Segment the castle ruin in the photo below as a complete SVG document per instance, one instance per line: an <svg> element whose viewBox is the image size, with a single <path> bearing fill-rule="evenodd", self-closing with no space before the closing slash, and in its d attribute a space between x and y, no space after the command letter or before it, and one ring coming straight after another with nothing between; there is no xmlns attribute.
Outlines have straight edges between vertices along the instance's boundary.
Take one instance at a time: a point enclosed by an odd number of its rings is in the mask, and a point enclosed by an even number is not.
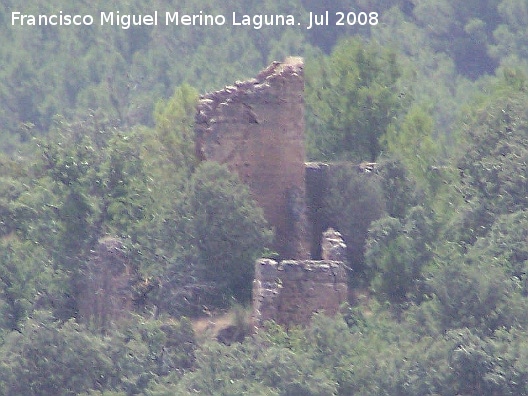
<svg viewBox="0 0 528 396"><path fill-rule="evenodd" d="M215 161L225 165L248 185L254 199L263 210L266 219L275 231L274 250L278 252L280 261L266 259L256 260L253 290L254 323L258 328L268 319L287 326L294 324L307 324L314 312L323 311L328 314L335 314L341 304L347 300L347 275L344 265L346 247L339 233L332 230L324 234L322 243L319 228L314 229L320 235L313 235L313 216L308 211L313 205L307 205L307 197L304 131L304 81L303 62L301 58L288 58L284 63L274 62L254 78L202 96L198 104L195 123L196 143L196 154L200 160ZM323 260L311 260L314 251L318 255L322 248Z"/></svg>

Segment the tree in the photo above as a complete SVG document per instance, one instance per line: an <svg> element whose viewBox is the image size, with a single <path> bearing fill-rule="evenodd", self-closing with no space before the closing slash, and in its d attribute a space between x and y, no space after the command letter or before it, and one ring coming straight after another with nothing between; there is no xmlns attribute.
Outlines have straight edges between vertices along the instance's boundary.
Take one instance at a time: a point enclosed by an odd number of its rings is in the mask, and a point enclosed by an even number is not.
<svg viewBox="0 0 528 396"><path fill-rule="evenodd" d="M416 308L415 315L420 327L432 332L439 334L449 329L468 328L480 334L488 336L498 329L503 328L507 329L526 326L528 318L525 313L527 301L521 294L521 287L506 274L503 268L497 265L491 259L478 263L466 262L453 256L449 262L437 263L442 266L435 270L426 281L426 289L430 299Z"/></svg>
<svg viewBox="0 0 528 396"><path fill-rule="evenodd" d="M90 394L104 395L123 394L131 395L140 394L152 383L162 382L170 378L176 382L185 370L189 370L194 363L195 340L191 324L188 320L150 320L143 317L130 316L128 320L121 323L105 336L92 333L72 319L62 323L54 319L50 313L43 311L35 311L28 320L24 321L20 331L11 332L5 339L0 351L0 393L8 395L67 395Z"/></svg>
<svg viewBox="0 0 528 396"><path fill-rule="evenodd" d="M403 102L398 96L395 83L400 75L400 70L395 53L385 48L370 44L365 44L356 38L340 41L329 57L316 59L307 64L306 71L307 80L306 94L308 130L308 147L310 156L317 159L345 159L359 162L363 160L375 161L381 150L380 140L403 107Z"/></svg>
<svg viewBox="0 0 528 396"><path fill-rule="evenodd" d="M198 93L194 88L187 84L183 84L175 89L173 96L166 102L159 102L156 107L154 113L155 127L155 135L157 140L165 152L162 158L170 161L174 166L173 171L180 170L188 177L193 170L196 164L194 149L194 118L195 110L198 99Z"/></svg>
<svg viewBox="0 0 528 396"><path fill-rule="evenodd" d="M417 3L413 10L413 15L417 24L423 28L427 27L426 31L429 37L429 41L436 52L446 52L455 62L459 73L470 78L475 79L484 74L493 72L497 64L487 53L488 45L492 39L492 33L498 22L496 6L499 0L490 0L484 1L472 0L461 3L455 0L427 1Z"/></svg>
<svg viewBox="0 0 528 396"><path fill-rule="evenodd" d="M528 247L526 243L528 236L528 211L525 210L498 216L486 236L478 238L475 243L468 252L467 259L472 263L478 263L487 260L491 260L497 265L501 266L507 274L517 279L523 286L525 295L528 290L526 272L528 264Z"/></svg>
<svg viewBox="0 0 528 396"><path fill-rule="evenodd" d="M360 173L355 166L338 166L329 172L327 192L323 200L322 217L326 221L322 228L334 227L342 234L347 247L347 255L348 261L354 273L350 275L355 279L361 279L364 275L365 270L364 263L364 248L370 224L384 215L385 205L381 178L374 173Z"/></svg>
<svg viewBox="0 0 528 396"><path fill-rule="evenodd" d="M99 239L107 235L123 237L128 247L134 246L133 252L137 253L137 245L143 241L145 223L148 223L151 198L147 192L146 177L139 151L138 136L132 133L127 134L117 129L109 122L93 116L82 123L69 124L59 117L56 121L56 128L50 138L39 142L39 153L42 157L32 169L36 176L31 194L21 197L21 201L33 210L32 217L20 219L23 237L41 244L48 252L56 270L63 274L67 280L62 286L65 301L61 304L65 310L59 315L63 320L76 315L76 299L79 289L78 285L83 282L83 269L91 251ZM131 258L138 260L138 253Z"/></svg>
<svg viewBox="0 0 528 396"><path fill-rule="evenodd" d="M490 45L489 52L493 58L504 66L511 67L515 65L522 65L526 67L525 59L528 53L526 49L528 28L527 18L528 16L528 9L525 2L518 0L504 0L498 1L497 10L499 23L493 32L494 44Z"/></svg>
<svg viewBox="0 0 528 396"><path fill-rule="evenodd" d="M51 276L52 271L51 262L44 248L29 241L20 241L15 236L10 239L4 239L0 241L0 318L0 328L10 330L20 330L23 322L31 312L35 304L50 290Z"/></svg>
<svg viewBox="0 0 528 396"><path fill-rule="evenodd" d="M226 167L213 162L204 162L197 168L190 181L188 200L190 227L188 231L191 238L189 242L196 249L197 259L204 268L206 279L214 282L218 289L229 296L234 296L242 302L249 301L251 293L254 267L254 261L271 242L272 233L267 226L262 211L251 198L248 187L241 182L236 175L229 172Z"/></svg>
<svg viewBox="0 0 528 396"><path fill-rule="evenodd" d="M416 183L416 190L421 192L420 201L434 212L435 221L441 224L450 220L453 216L456 206L458 193L453 189L453 184L457 181L456 170L449 166L445 151L448 146L446 136L436 131L433 118L428 110L418 105L413 105L399 124L391 126L383 138L383 143L388 152L388 157L397 159L409 174L410 178ZM387 199L392 201L400 199L389 195ZM389 179L385 184L395 183ZM405 201L395 203L401 206Z"/></svg>
<svg viewBox="0 0 528 396"><path fill-rule="evenodd" d="M519 84L517 79L509 80L507 79L492 89L495 94L488 97L464 119L464 140L460 144L460 152L455 160L460 173L460 183L458 188L467 204L461 207L461 215L456 219L457 225L451 228L458 230L459 240L466 244L473 244L477 237L485 235L498 215L512 213L526 208L528 204L526 192L528 185L528 146L526 139L528 114L527 110L528 100L523 84Z"/></svg>
<svg viewBox="0 0 528 396"><path fill-rule="evenodd" d="M61 326L46 315L41 312L25 323L22 333L12 332L7 338L2 350L0 363L2 367L2 372L0 382L8 395L75 395L88 389L101 390L107 388L117 373L113 366L112 362L106 354L104 342L84 331L73 321L68 322Z"/></svg>
<svg viewBox="0 0 528 396"><path fill-rule="evenodd" d="M387 215L394 218L403 219L411 208L424 202L424 193L417 185L416 179L409 171L399 156L389 157L384 157L379 161L377 171L380 177L385 203Z"/></svg>
<svg viewBox="0 0 528 396"><path fill-rule="evenodd" d="M407 216L401 220L389 217L382 218L371 225L365 249L365 260L371 280L371 286L380 301L387 301L398 304L410 301L420 301L424 292L423 287L423 278L422 269L428 265L432 258L431 246L433 242L433 229L431 221L422 207L414 207L409 212Z"/></svg>
<svg viewBox="0 0 528 396"><path fill-rule="evenodd" d="M345 0L301 0L300 2L307 12L312 12L316 15L323 15L328 11L329 24L326 26L314 26L304 34L309 41L325 53L329 54L335 46L338 41L344 37L348 37L360 34L367 36L369 32L367 26L361 26L361 29L357 29L357 26L346 26L346 23L342 26L337 25L338 17L337 13L346 11L358 13L362 11L371 12L374 10L382 12L378 4L372 6L366 5L362 7L355 4L353 5Z"/></svg>
<svg viewBox="0 0 528 396"><path fill-rule="evenodd" d="M430 187L433 182L434 171L433 168L438 166L438 159L440 152L440 148L434 137L434 123L432 117L427 113L425 109L413 106L405 116L400 127L392 126L384 136L383 141L384 145L391 154L399 159L405 166L408 171L420 182L422 189Z"/></svg>
<svg viewBox="0 0 528 396"><path fill-rule="evenodd" d="M307 341L304 334L290 334L284 336L302 348L295 349L276 343L268 343L272 339L265 334L260 334L242 343L236 343L229 347L219 343L206 343L202 348L196 362L196 370L184 376L181 382L165 388L165 393L158 393L162 395L176 394L189 395L198 392L208 395L226 394L233 395L249 394L254 395L288 395L295 396L336 395L337 385L335 381L329 374L329 366L321 367L321 363L313 353L315 349L313 344L307 343L302 344L301 340ZM325 352L329 352L330 348L321 347ZM345 333L340 339L347 338ZM338 327L343 330L342 326Z"/></svg>

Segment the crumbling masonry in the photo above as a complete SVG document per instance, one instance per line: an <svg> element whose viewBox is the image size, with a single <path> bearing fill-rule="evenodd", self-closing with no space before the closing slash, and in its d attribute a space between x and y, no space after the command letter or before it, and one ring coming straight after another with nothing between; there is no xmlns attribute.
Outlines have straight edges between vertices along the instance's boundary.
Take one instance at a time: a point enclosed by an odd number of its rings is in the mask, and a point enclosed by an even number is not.
<svg viewBox="0 0 528 396"><path fill-rule="evenodd" d="M304 84L302 59L291 58L285 63L274 62L255 78L203 96L199 101L195 127L197 156L202 160L211 160L224 164L249 186L255 200L264 211L266 219L275 229L276 238L273 247L282 258L308 259L310 250L306 216L305 194L304 102L303 98Z"/></svg>
<svg viewBox="0 0 528 396"><path fill-rule="evenodd" d="M255 322L258 327L266 320L272 319L284 325L297 324L307 324L312 314L319 310L333 315L347 298L347 276L343 262L346 249L340 235L334 231L325 235L322 244L324 256L322 261L310 260L314 242L319 243L320 236L313 236L306 196L306 174L304 140L304 76L302 58L288 58L284 63L274 62L254 78L202 96L198 104L195 124L197 157L202 160L212 160L225 165L248 185L256 202L263 208L266 219L275 231L274 249L283 261L257 260L253 293Z"/></svg>
<svg viewBox="0 0 528 396"><path fill-rule="evenodd" d="M253 287L253 315L255 327L260 327L269 319L287 327L293 324L308 324L314 312L323 312L330 315L336 314L340 306L347 298L347 274L342 259L346 251L346 247L339 233L331 229L324 233L322 243L325 260L286 260L279 262L269 259L261 259L256 261L255 276Z"/></svg>

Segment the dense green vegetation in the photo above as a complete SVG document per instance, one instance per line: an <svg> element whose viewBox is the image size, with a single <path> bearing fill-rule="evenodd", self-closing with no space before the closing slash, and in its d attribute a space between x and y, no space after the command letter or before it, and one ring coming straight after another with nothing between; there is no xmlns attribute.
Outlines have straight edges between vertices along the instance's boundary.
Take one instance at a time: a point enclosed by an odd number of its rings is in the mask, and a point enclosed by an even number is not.
<svg viewBox="0 0 528 396"><path fill-rule="evenodd" d="M0 395L188 395L528 395L528 46L528 10L524 0L434 0L244 1L174 1L86 2L5 0L0 6L0 265ZM195 162L193 138L194 107L199 93L254 75L270 62L289 55L305 56L307 149L310 159L379 163L368 179L345 169L335 177L323 209L330 225L338 228L349 242L350 287L365 297L333 319L317 315L310 327L285 330L270 322L266 329L230 346L197 337L190 321L204 312L249 303L254 258L269 252L272 233L245 186L222 166ZM117 26L51 27L11 26L11 11L53 14L58 12L94 15L100 11L143 13L174 11L219 14L292 14L305 20L308 12L378 12L380 23L374 26L274 27L253 28L144 26L122 29ZM133 315L102 329L79 319L79 294L88 259L99 239L106 237L120 238L136 275ZM237 320L238 333L247 332L247 324Z"/></svg>

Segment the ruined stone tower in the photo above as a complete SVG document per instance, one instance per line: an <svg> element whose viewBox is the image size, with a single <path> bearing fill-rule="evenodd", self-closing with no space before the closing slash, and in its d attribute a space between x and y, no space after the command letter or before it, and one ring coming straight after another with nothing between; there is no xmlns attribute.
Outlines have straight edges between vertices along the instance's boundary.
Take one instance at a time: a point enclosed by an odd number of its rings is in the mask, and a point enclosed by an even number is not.
<svg viewBox="0 0 528 396"><path fill-rule="evenodd" d="M275 62L251 80L236 83L221 90L203 95L199 101L196 118L196 153L201 160L211 160L227 165L230 170L237 173L242 181L248 185L254 198L263 209L266 219L275 230L276 237L273 248L277 251L282 259L308 259L310 254L309 235L307 228L305 192L304 106L303 99L304 87L303 62L301 58L289 58L283 63Z"/></svg>
<svg viewBox="0 0 528 396"><path fill-rule="evenodd" d="M284 63L274 62L254 78L202 96L198 104L195 124L196 140L196 153L200 160L212 160L225 165L248 185L254 198L264 211L265 218L275 231L274 250L278 252L281 260L260 259L255 264L255 279L253 283L253 321L256 328L260 327L269 319L286 326L308 324L314 312L336 313L347 298L347 275L344 264L346 247L339 233L331 230L323 235L323 243L319 243L323 229L317 229L317 235L311 236L312 227L308 225L308 217L313 223L314 215L307 216L308 207L314 212L319 204L316 199L307 206L306 170L304 140L304 79L302 58L288 58ZM322 256L324 260L310 260L311 250ZM317 245L317 249L311 249L311 245ZM319 196L311 190L311 195Z"/></svg>

